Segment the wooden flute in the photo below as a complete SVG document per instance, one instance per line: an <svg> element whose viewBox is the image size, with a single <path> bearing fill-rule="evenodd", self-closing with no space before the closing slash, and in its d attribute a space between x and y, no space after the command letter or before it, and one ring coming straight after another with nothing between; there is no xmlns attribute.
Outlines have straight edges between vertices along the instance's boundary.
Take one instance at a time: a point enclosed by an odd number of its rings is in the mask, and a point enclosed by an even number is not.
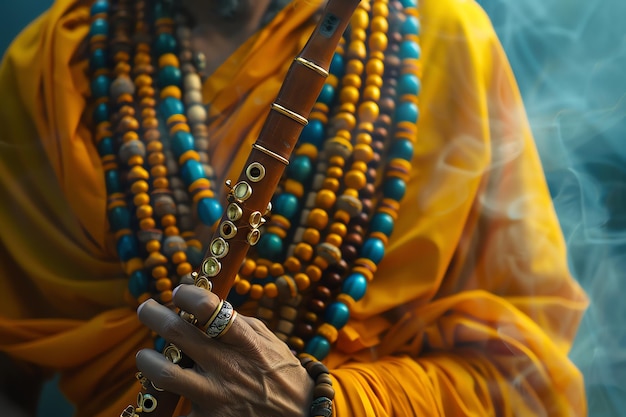
<svg viewBox="0 0 626 417"><path fill-rule="evenodd" d="M256 244L260 236L259 228L269 207L272 196L289 161L290 156L327 77L334 52L360 0L328 0L320 19L305 46L290 66L276 99L244 166L236 182L229 182L230 190L226 207L216 229L211 237L209 246L195 278L195 285L210 289L221 298L226 298L250 246ZM171 417L180 399L178 395L161 390L145 378L140 378L143 387L137 398L137 407L130 405L121 413L119 417ZM168 344L162 352L168 359L184 367L190 367L194 364L174 345Z"/></svg>

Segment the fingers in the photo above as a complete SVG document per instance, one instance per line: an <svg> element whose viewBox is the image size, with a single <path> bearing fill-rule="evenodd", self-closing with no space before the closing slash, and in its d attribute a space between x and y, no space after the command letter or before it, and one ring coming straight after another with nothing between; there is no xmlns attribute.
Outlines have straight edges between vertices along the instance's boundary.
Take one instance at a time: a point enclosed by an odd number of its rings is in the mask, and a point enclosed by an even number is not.
<svg viewBox="0 0 626 417"><path fill-rule="evenodd" d="M176 288L173 300L175 304L183 310L194 315L197 319L200 327L205 327L214 317L219 311L216 310L220 307L220 299L213 293L201 288L193 286L184 285ZM231 324L229 328L225 329L218 340L223 343L236 346L245 346L250 343L254 338L255 333L250 327L246 320L242 320L243 317L239 316L231 320Z"/></svg>
<svg viewBox="0 0 626 417"><path fill-rule="evenodd" d="M195 361L201 357L206 356L207 352L207 342L211 341L200 331L196 327L180 318L175 312L153 300L148 300L140 306L137 312L139 320L166 340L174 344L178 347Z"/></svg>
<svg viewBox="0 0 626 417"><path fill-rule="evenodd" d="M151 349L145 349L138 352L136 358L137 367L154 385L160 389L180 395L185 396L195 403L204 403L210 391L210 384L206 384L208 380L191 369L185 369L169 361L162 355Z"/></svg>

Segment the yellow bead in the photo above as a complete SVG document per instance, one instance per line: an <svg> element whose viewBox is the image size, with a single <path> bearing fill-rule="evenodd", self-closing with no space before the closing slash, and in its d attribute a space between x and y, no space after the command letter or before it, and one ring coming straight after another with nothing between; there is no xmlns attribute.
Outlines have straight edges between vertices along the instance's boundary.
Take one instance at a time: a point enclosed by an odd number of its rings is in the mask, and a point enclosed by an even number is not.
<svg viewBox="0 0 626 417"><path fill-rule="evenodd" d="M250 289L250 293L249 295L252 300L257 300L259 299L263 296L264 292L264 287L258 284L253 284Z"/></svg>
<svg viewBox="0 0 626 417"><path fill-rule="evenodd" d="M183 262L178 265L176 269L177 275L181 277L191 273L193 269L190 263L186 262Z"/></svg>
<svg viewBox="0 0 626 417"><path fill-rule="evenodd" d="M373 20L377 17L379 16L383 17L387 17L389 13L388 6L386 3L380 2L375 2L373 5L372 12L374 16L375 16Z"/></svg>
<svg viewBox="0 0 626 417"><path fill-rule="evenodd" d="M162 142L158 141L151 141L146 147L147 151L151 153L162 152L163 148L163 146Z"/></svg>
<svg viewBox="0 0 626 417"><path fill-rule="evenodd" d="M371 101L367 101L362 103L359 107L358 112L359 117L363 122L367 122L372 123L378 118L379 112L379 107L375 102Z"/></svg>
<svg viewBox="0 0 626 417"><path fill-rule="evenodd" d="M347 227L344 223L338 222L334 222L331 224L330 231L331 233L336 234L341 237L344 237L347 233Z"/></svg>
<svg viewBox="0 0 626 417"><path fill-rule="evenodd" d="M367 85L364 90L363 93L363 100L367 100L377 102L380 98L380 89L378 86L372 85Z"/></svg>
<svg viewBox="0 0 626 417"><path fill-rule="evenodd" d="M335 178L341 178L343 175L343 169L339 167L335 166L332 166L328 168L326 173L328 177Z"/></svg>
<svg viewBox="0 0 626 417"><path fill-rule="evenodd" d="M305 155L309 157L310 159L314 160L317 158L318 154L318 150L316 146L312 144L308 143L304 143L295 151L296 155Z"/></svg>
<svg viewBox="0 0 626 417"><path fill-rule="evenodd" d="M167 168L163 165L156 165L151 168L150 172L153 177L165 177L167 174Z"/></svg>
<svg viewBox="0 0 626 417"><path fill-rule="evenodd" d="M140 295L137 300L139 304L141 304L146 301L152 298L150 293L144 293Z"/></svg>
<svg viewBox="0 0 626 417"><path fill-rule="evenodd" d="M367 54L367 49L365 43L361 39L356 41L352 41L349 46L347 54L346 54L349 59L360 59L362 60L366 58Z"/></svg>
<svg viewBox="0 0 626 417"><path fill-rule="evenodd" d="M172 289L172 283L170 279L168 278L161 278L156 281L156 289L160 292L167 291Z"/></svg>
<svg viewBox="0 0 626 417"><path fill-rule="evenodd" d="M316 197L316 201L315 202L318 207L325 209L329 209L333 206L336 201L336 194L330 190L321 189L318 193Z"/></svg>
<svg viewBox="0 0 626 417"><path fill-rule="evenodd" d="M366 79L366 85L370 86L375 86L379 88L383 87L383 80L381 76L380 75L372 74L373 75L368 75Z"/></svg>
<svg viewBox="0 0 626 417"><path fill-rule="evenodd" d="M343 241L342 237L340 235L333 233L329 233L331 234L328 234L325 240L327 243L331 244L336 247L340 247Z"/></svg>
<svg viewBox="0 0 626 417"><path fill-rule="evenodd" d="M146 193L141 192L135 195L133 199L133 204L134 202L135 206L140 206L149 204L150 200L150 196Z"/></svg>
<svg viewBox="0 0 626 417"><path fill-rule="evenodd" d="M167 227L171 226L176 225L176 219L175 215L171 214L165 214L161 219L161 223L163 227Z"/></svg>
<svg viewBox="0 0 626 417"><path fill-rule="evenodd" d="M309 288L310 284L311 281L309 276L304 273L299 273L295 274L294 279L299 290L303 291Z"/></svg>
<svg viewBox="0 0 626 417"><path fill-rule="evenodd" d="M334 343L337 339L338 335L338 330L333 326L327 323L323 323L317 330L317 333L322 336L326 338L330 343Z"/></svg>
<svg viewBox="0 0 626 417"><path fill-rule="evenodd" d="M361 75L364 69L364 65L362 61L354 59L350 60L349 60L346 66L346 73Z"/></svg>
<svg viewBox="0 0 626 417"><path fill-rule="evenodd" d="M188 188L191 193L195 192L196 190L206 188L210 188L210 182L208 179L204 178L200 178L200 179L195 180Z"/></svg>
<svg viewBox="0 0 626 417"><path fill-rule="evenodd" d="M161 302L165 304L172 302L173 294L171 290L167 290L162 292L161 291L160 298Z"/></svg>
<svg viewBox="0 0 626 417"><path fill-rule="evenodd" d="M375 15L371 22L371 30L373 33L378 32L387 33L388 31L388 26L389 28L388 22L385 16L379 15Z"/></svg>
<svg viewBox="0 0 626 417"><path fill-rule="evenodd" d="M320 232L316 229L311 227L306 229L305 228L302 239L303 241L312 245L316 245L320 240Z"/></svg>
<svg viewBox="0 0 626 417"><path fill-rule="evenodd" d="M159 265L153 268L151 273L153 278L158 279L162 278L167 276L168 272L167 268L164 266Z"/></svg>
<svg viewBox="0 0 626 417"><path fill-rule="evenodd" d="M156 225L156 223L154 219L150 217L149 218L145 218L140 220L140 228L143 230L147 230L154 229Z"/></svg>
<svg viewBox="0 0 626 417"><path fill-rule="evenodd" d="M158 177L153 180L153 185L155 189L167 189L169 186L169 181L167 177Z"/></svg>
<svg viewBox="0 0 626 417"><path fill-rule="evenodd" d="M165 155L161 152L152 152L148 157L148 162L151 166L164 164L165 160Z"/></svg>
<svg viewBox="0 0 626 417"><path fill-rule="evenodd" d="M344 88L346 88L346 86L352 86L358 88L356 89L360 89L362 84L362 81L360 76L355 74L348 74L344 76L342 80L344 84Z"/></svg>
<svg viewBox="0 0 626 417"><path fill-rule="evenodd" d="M243 295L247 294L250 290L251 285L249 281L245 280L242 280L236 285L235 290L238 294Z"/></svg>
<svg viewBox="0 0 626 417"><path fill-rule="evenodd" d="M284 265L288 272L294 273L300 271L301 267L301 263L299 259L294 256L290 256L284 261Z"/></svg>
<svg viewBox="0 0 626 417"><path fill-rule="evenodd" d="M337 178L325 178L322 185L323 188L328 189L336 193L338 191L339 187L339 182Z"/></svg>
<svg viewBox="0 0 626 417"><path fill-rule="evenodd" d="M169 226L164 229L164 235L169 237L170 236L175 236L179 235L179 229L175 226Z"/></svg>
<svg viewBox="0 0 626 417"><path fill-rule="evenodd" d="M166 99L164 98L172 97L180 100L182 97L182 93L180 88L176 86L171 85L166 87L161 90L160 95L161 99Z"/></svg>
<svg viewBox="0 0 626 417"><path fill-rule="evenodd" d="M357 170L365 173L368 169L368 166L366 162L356 160L352 163L351 170Z"/></svg>
<svg viewBox="0 0 626 417"><path fill-rule="evenodd" d="M140 219L151 217L153 213L153 210L151 206L147 204L143 204L145 205L138 206L136 210L136 216Z"/></svg>
<svg viewBox="0 0 626 417"><path fill-rule="evenodd" d="M291 179L287 179L284 183L284 189L285 191L294 195L299 198L303 196L304 192L304 190L303 185L299 182Z"/></svg>
<svg viewBox="0 0 626 417"><path fill-rule="evenodd" d="M297 257L305 262L310 260L313 255L313 247L310 245L306 243L301 242L296 245L294 252Z"/></svg>
<svg viewBox="0 0 626 417"><path fill-rule="evenodd" d="M384 64L382 60L376 59L370 59L367 64L366 66L366 70L367 74L373 74L381 76L384 74Z"/></svg>
<svg viewBox="0 0 626 417"><path fill-rule="evenodd" d="M247 258L243 263L240 268L240 273L244 276L249 276L253 273L256 268L256 263L254 260Z"/></svg>
<svg viewBox="0 0 626 417"><path fill-rule="evenodd" d="M385 33L381 32L375 32L370 35L368 45L371 51L385 51L387 47L388 43L388 39Z"/></svg>
<svg viewBox="0 0 626 417"><path fill-rule="evenodd" d="M312 282L316 282L320 280L322 275L322 271L318 266L314 265L310 265L306 268L305 273L308 275Z"/></svg>
<svg viewBox="0 0 626 417"><path fill-rule="evenodd" d="M263 279L267 277L268 275L268 267L264 265L257 265L257 266L254 272L253 277L259 279Z"/></svg>
<svg viewBox="0 0 626 417"><path fill-rule="evenodd" d="M149 241L146 244L146 250L149 252L156 252L160 250L161 246L161 245L160 241L154 239Z"/></svg>
<svg viewBox="0 0 626 417"><path fill-rule="evenodd" d="M307 225L310 227L313 227L319 230L324 230L328 223L328 214L325 210L314 208L309 214L307 221Z"/></svg>
<svg viewBox="0 0 626 417"><path fill-rule="evenodd" d="M172 53L167 53L160 56L158 62L159 67L172 66L178 67L179 65L179 61L176 55Z"/></svg>
<svg viewBox="0 0 626 417"><path fill-rule="evenodd" d="M182 262L183 262L187 261L187 257L185 252L181 251L178 251L172 255L172 262L175 264L179 264Z"/></svg>
<svg viewBox="0 0 626 417"><path fill-rule="evenodd" d="M188 150L181 155L178 160L179 165L183 165L186 161L191 160L200 161L200 155L194 150Z"/></svg>
<svg viewBox="0 0 626 417"><path fill-rule="evenodd" d="M269 298L276 298L278 295L278 289L275 283L271 282L270 282L263 287L264 293L265 296Z"/></svg>
<svg viewBox="0 0 626 417"><path fill-rule="evenodd" d="M356 119L355 115L351 112L340 112L333 120L333 126L339 129L344 129L353 130L356 125Z"/></svg>
<svg viewBox="0 0 626 417"><path fill-rule="evenodd" d="M363 162L368 163L373 159L374 155L373 149L367 144L360 143L354 146L353 154L354 160Z"/></svg>
<svg viewBox="0 0 626 417"><path fill-rule="evenodd" d="M353 29L352 30L356 29L360 29L364 30L368 27L369 21L369 17L368 13L365 9L361 8L357 8L354 12L351 18L350 24Z"/></svg>
<svg viewBox="0 0 626 417"><path fill-rule="evenodd" d="M337 296L336 300L343 303L347 305L349 310L352 310L353 307L356 302L352 297L344 293L342 293Z"/></svg>
<svg viewBox="0 0 626 417"><path fill-rule="evenodd" d="M342 103L357 103L359 99L359 95L360 95L358 88L357 88L353 86L347 86L342 89L340 93L340 97L339 98Z"/></svg>
<svg viewBox="0 0 626 417"><path fill-rule="evenodd" d="M284 274L284 266L280 263L276 262L271 264L269 268L269 273L273 276L279 276Z"/></svg>
<svg viewBox="0 0 626 417"><path fill-rule="evenodd" d="M364 144L369 145L372 143L372 139L371 134L364 132L357 134L356 140L356 144ZM355 148L356 150L356 145Z"/></svg>

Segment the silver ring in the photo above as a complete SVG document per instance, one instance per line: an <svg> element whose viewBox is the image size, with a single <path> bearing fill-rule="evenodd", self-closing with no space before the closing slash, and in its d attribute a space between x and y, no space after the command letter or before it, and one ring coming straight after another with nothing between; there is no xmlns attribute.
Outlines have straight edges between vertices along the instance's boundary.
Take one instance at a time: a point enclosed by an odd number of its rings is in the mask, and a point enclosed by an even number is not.
<svg viewBox="0 0 626 417"><path fill-rule="evenodd" d="M225 334L232 324L236 317L236 313L232 305L224 299L217 313L208 324L206 328L206 333L209 337L214 338L218 338Z"/></svg>

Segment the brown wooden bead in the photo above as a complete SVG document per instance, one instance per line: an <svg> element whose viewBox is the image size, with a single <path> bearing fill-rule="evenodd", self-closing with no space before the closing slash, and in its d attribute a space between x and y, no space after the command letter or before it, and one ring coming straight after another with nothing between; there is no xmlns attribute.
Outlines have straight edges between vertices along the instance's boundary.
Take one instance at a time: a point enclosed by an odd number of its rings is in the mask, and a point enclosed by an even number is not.
<svg viewBox="0 0 626 417"><path fill-rule="evenodd" d="M325 309L326 305L322 300L316 299L311 299L308 304L308 307L313 311L317 313L323 313Z"/></svg>
<svg viewBox="0 0 626 417"><path fill-rule="evenodd" d="M328 398L332 400L334 398L335 392L331 385L327 384L323 383L325 384L317 384L314 388L314 398L324 397Z"/></svg>

